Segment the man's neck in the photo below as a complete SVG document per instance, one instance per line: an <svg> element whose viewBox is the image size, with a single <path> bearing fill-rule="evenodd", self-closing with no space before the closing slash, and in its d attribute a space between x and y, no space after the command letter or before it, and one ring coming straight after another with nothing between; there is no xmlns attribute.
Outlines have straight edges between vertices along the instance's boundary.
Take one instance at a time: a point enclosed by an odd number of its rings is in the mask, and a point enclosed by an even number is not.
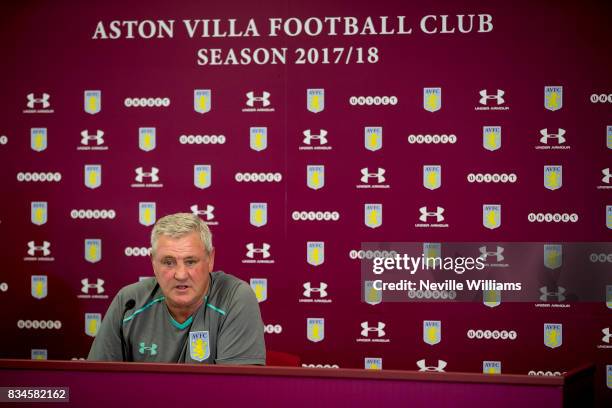
<svg viewBox="0 0 612 408"><path fill-rule="evenodd" d="M175 321L180 324L184 323L189 317L193 315L198 308L203 304L203 298L198 303L191 307L187 308L174 308L168 304L168 310Z"/></svg>

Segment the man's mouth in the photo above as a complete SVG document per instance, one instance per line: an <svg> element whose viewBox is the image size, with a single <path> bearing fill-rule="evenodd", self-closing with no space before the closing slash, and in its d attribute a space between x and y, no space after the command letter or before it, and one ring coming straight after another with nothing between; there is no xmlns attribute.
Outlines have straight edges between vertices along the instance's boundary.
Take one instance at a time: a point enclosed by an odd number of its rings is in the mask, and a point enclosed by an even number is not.
<svg viewBox="0 0 612 408"><path fill-rule="evenodd" d="M181 290L185 290L189 288L189 286L185 285L179 285L175 286L176 289Z"/></svg>

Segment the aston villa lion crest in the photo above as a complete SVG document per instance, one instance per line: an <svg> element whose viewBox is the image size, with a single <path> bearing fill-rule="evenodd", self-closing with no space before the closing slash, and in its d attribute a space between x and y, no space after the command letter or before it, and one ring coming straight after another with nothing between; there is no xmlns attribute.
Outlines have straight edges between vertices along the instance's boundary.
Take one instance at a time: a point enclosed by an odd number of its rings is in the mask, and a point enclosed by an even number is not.
<svg viewBox="0 0 612 408"><path fill-rule="evenodd" d="M44 275L31 275L31 295L36 299L42 299L46 297L48 293L48 277Z"/></svg>
<svg viewBox="0 0 612 408"><path fill-rule="evenodd" d="M139 223L144 226L151 226L155 224L156 220L156 202L139 202Z"/></svg>
<svg viewBox="0 0 612 408"><path fill-rule="evenodd" d="M267 279L263 278L251 278L250 281L250 285L254 292L257 299L260 303L267 300Z"/></svg>
<svg viewBox="0 0 612 408"><path fill-rule="evenodd" d="M383 217L383 208L382 204L364 204L364 222L367 227L373 228L377 228L381 226Z"/></svg>
<svg viewBox="0 0 612 408"><path fill-rule="evenodd" d="M250 148L255 151L259 152L264 150L268 147L267 128L265 127L250 127Z"/></svg>
<svg viewBox="0 0 612 408"><path fill-rule="evenodd" d="M376 305L382 302L382 290L377 290L374 286L374 281L364 281L364 296L365 302L371 305Z"/></svg>
<svg viewBox="0 0 612 408"><path fill-rule="evenodd" d="M425 320L427 321L423 321L423 340L426 344L433 345L440 343L441 339L441 321L431 321Z"/></svg>
<svg viewBox="0 0 612 408"><path fill-rule="evenodd" d="M102 182L102 165L84 165L84 183L87 188L94 189L100 187Z"/></svg>
<svg viewBox="0 0 612 408"><path fill-rule="evenodd" d="M364 144L366 149L372 151L376 151L382 148L383 141L382 136L383 138L383 131L382 127L365 127L364 132Z"/></svg>
<svg viewBox="0 0 612 408"><path fill-rule="evenodd" d="M423 186L428 189L433 190L440 188L441 184L441 165L424 165L423 168Z"/></svg>
<svg viewBox="0 0 612 408"><path fill-rule="evenodd" d="M84 252L85 250L85 260L91 263L96 263L100 261L102 256L102 243L101 239L85 239Z"/></svg>
<svg viewBox="0 0 612 408"><path fill-rule="evenodd" d="M84 93L84 111L89 114L98 114L101 110L101 90L85 90Z"/></svg>
<svg viewBox="0 0 612 408"><path fill-rule="evenodd" d="M211 186L212 180L212 169L211 165L194 165L194 184L197 188L201 189L205 189Z"/></svg>
<svg viewBox="0 0 612 408"><path fill-rule="evenodd" d="M38 225L38 226L42 225L46 223L48 218L48 202L31 202L31 221L34 225Z"/></svg>
<svg viewBox="0 0 612 408"><path fill-rule="evenodd" d="M144 151L147 152L154 150L156 147L156 128L152 127L143 127L139 129L139 148Z"/></svg>
<svg viewBox="0 0 612 408"><path fill-rule="evenodd" d="M324 318L307 318L307 339L313 342L319 342L323 340L325 336L325 327Z"/></svg>
<svg viewBox="0 0 612 408"><path fill-rule="evenodd" d="M267 224L267 203L250 203L250 224L256 227L261 227Z"/></svg>
<svg viewBox="0 0 612 408"><path fill-rule="evenodd" d="M47 149L47 128L31 128L30 132L31 136L31 149L37 152L41 152Z"/></svg>
<svg viewBox="0 0 612 408"><path fill-rule="evenodd" d="M562 264L562 245L544 245L544 266L552 270L560 268Z"/></svg>
<svg viewBox="0 0 612 408"><path fill-rule="evenodd" d="M323 188L325 184L325 167L321 165L307 165L307 186L312 189L317 190Z"/></svg>
<svg viewBox="0 0 612 408"><path fill-rule="evenodd" d="M495 229L501 226L501 205L497 205L485 204L483 207L483 224L486 228L491 229Z"/></svg>
<svg viewBox="0 0 612 408"><path fill-rule="evenodd" d="M501 138L502 134L502 130L501 126L483 126L483 146L486 150L493 151L500 149L502 142Z"/></svg>
<svg viewBox="0 0 612 408"><path fill-rule="evenodd" d="M194 110L198 113L203 114L209 112L211 109L211 89L195 89L194 92Z"/></svg>
<svg viewBox="0 0 612 408"><path fill-rule="evenodd" d="M85 333L89 336L94 337L97 335L102 319L101 313L85 313Z"/></svg>
<svg viewBox="0 0 612 408"><path fill-rule="evenodd" d="M324 242L307 242L307 263L313 266L318 266L324 263L325 257L325 246Z"/></svg>
<svg viewBox="0 0 612 408"><path fill-rule="evenodd" d="M441 88L423 88L423 108L427 111L431 112L435 112L441 109Z"/></svg>
<svg viewBox="0 0 612 408"><path fill-rule="evenodd" d="M307 110L314 113L318 113L323 111L325 106L325 93L324 89L307 89Z"/></svg>
<svg viewBox="0 0 612 408"><path fill-rule="evenodd" d="M544 105L547 110L554 111L561 109L563 105L563 86L546 86L544 90Z"/></svg>
<svg viewBox="0 0 612 408"><path fill-rule="evenodd" d="M562 324L544 323L544 343L547 347L552 348L556 348L561 346L563 342L562 329Z"/></svg>
<svg viewBox="0 0 612 408"><path fill-rule="evenodd" d="M189 332L189 343L190 357L194 360L200 362L204 361L210 357L210 337L208 331L197 331L193 332Z"/></svg>

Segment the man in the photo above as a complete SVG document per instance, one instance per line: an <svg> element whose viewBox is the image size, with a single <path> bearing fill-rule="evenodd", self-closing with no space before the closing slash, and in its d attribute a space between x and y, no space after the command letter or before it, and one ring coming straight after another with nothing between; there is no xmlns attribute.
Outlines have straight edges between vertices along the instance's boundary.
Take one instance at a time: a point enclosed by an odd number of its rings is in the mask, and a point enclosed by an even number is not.
<svg viewBox="0 0 612 408"><path fill-rule="evenodd" d="M88 360L225 364L265 364L265 347L262 322L257 300L250 286L243 281L222 272L212 272L215 254L210 231L200 218L190 213L178 213L158 219L151 233L151 258L155 277L122 288L111 303L89 353Z"/></svg>

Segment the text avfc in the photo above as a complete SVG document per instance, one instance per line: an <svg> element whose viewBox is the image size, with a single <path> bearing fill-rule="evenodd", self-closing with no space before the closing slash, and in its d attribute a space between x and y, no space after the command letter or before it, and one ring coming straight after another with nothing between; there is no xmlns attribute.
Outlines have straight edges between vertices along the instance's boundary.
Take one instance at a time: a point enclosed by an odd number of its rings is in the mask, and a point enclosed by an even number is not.
<svg viewBox="0 0 612 408"><path fill-rule="evenodd" d="M362 18L350 17L313 17L302 19L293 17L285 19L279 18L268 18L268 31L264 35L271 37L282 35L293 37L302 35L311 36L326 35L330 36L397 35L412 35L412 28L406 26L406 16L379 16ZM99 21L91 38L95 40L118 39L149 39L174 38L175 30L175 20L114 20L109 22ZM424 34L487 33L493 31L493 17L489 14L459 14L454 16L446 15L426 15L419 20L420 29ZM253 17L244 23L230 17L230 19L182 19L188 38L258 37L262 35Z"/></svg>

